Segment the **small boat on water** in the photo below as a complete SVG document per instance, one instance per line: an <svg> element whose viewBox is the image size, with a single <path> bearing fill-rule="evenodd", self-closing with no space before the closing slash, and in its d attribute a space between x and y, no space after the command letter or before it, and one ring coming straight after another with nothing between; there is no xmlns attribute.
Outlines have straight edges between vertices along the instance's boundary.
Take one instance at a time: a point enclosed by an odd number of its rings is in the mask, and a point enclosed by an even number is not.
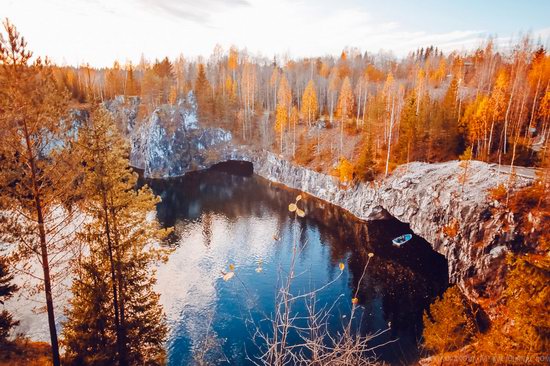
<svg viewBox="0 0 550 366"><path fill-rule="evenodd" d="M404 234L404 235L397 237L392 240L393 245L397 247L401 247L406 243L412 239L412 234Z"/></svg>

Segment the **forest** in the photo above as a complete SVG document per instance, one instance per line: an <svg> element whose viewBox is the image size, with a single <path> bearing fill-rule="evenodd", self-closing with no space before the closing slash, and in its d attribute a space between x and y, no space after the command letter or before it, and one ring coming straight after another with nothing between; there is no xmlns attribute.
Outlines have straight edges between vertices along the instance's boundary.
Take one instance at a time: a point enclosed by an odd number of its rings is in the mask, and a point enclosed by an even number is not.
<svg viewBox="0 0 550 366"><path fill-rule="evenodd" d="M432 163L453 160L478 160L503 166L513 175L515 166L536 167L538 184L510 195L504 187L495 187L494 198L517 215L525 248L510 261L509 285L498 306L510 317L497 319L496 326L486 330L477 327L475 310L453 286L425 315L425 348L433 353L452 352L470 343L470 352L524 351L539 355L548 351L550 322L548 318L548 256L540 253L548 248L548 177L550 126L550 56L544 46L527 36L507 48L490 38L475 50L445 53L430 44L399 59L388 53L371 53L348 47L337 56L294 59L282 56L263 58L235 48L224 50L218 45L209 57L148 60L144 55L139 63L114 61L112 67L99 69L86 64L65 67L33 55L13 24L6 20L0 41L0 172L0 299L6 300L20 291L44 292L50 342L43 359L56 365L165 365L168 328L155 289L155 266L166 261L171 249L157 244L170 235L172 229L164 229L149 214L160 200L147 185L136 190L138 177L128 163L129 146L126 127L101 106L116 97L126 103L139 98L139 120L143 121L161 105L175 105L191 92L196 97L201 124L230 130L237 144L269 151L312 170L337 176L345 185L381 179L400 165L416 161ZM5 310L0 313L0 345L21 353L10 336L19 321ZM57 325L55 303L66 277L72 277L70 306L65 309L62 331ZM86 111L90 122L75 128L70 117L74 111ZM14 274L27 274L34 280L19 286L13 285ZM544 215L535 231L530 211ZM520 324L507 333L509 318ZM453 335L442 341L441 334Z"/></svg>
<svg viewBox="0 0 550 366"><path fill-rule="evenodd" d="M470 146L474 159L506 165L539 166L542 160L543 145L548 141L550 104L550 57L544 48L526 36L515 44L500 50L491 38L473 52L453 52L444 54L434 46L417 49L401 60L387 54L362 53L357 49L344 49L339 57L321 57L309 59L259 58L234 48L225 51L218 45L208 58L187 59L182 55L176 59L148 60L143 56L139 64L115 62L110 69L94 69L87 65L76 67L55 67L56 82L70 91L73 103L77 105L112 99L116 96L140 97L140 112L146 117L161 104L174 104L192 90L198 99L201 120L208 124L229 129L241 143L269 149L316 170L338 175L341 168L352 167L354 180L371 180L380 173L386 175L397 165L413 161L437 162L456 159Z"/></svg>

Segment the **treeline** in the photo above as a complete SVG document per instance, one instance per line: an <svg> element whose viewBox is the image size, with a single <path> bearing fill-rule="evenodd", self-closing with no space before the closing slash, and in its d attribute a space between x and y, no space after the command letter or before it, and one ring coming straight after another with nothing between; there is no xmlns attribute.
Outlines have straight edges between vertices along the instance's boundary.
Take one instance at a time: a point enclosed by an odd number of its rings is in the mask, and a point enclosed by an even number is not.
<svg viewBox="0 0 550 366"><path fill-rule="evenodd" d="M158 199L147 186L137 189L137 176L128 165L129 147L109 113L99 105L92 105L90 119L75 127L69 116L70 95L60 87L56 78L59 69L38 58L34 58L13 25L5 20L0 43L0 301L9 298L19 289L12 284L14 275L32 280L25 290L43 294L50 335L51 359L54 365L164 365L166 360L165 342L167 335L167 327L158 294L154 291L156 263L165 259L168 253L158 244L170 231L161 228L157 220L146 217L154 210ZM68 277L72 280L72 295L61 334L57 327L59 316L55 312L58 295ZM0 314L0 350L4 353L17 346L8 338L18 319L3 310Z"/></svg>
<svg viewBox="0 0 550 366"><path fill-rule="evenodd" d="M218 46L209 58L187 59L181 56L172 61L166 58L151 63L143 57L138 65L114 63L113 68L97 70L86 66L58 69L57 81L70 89L74 98L80 101L111 99L118 95L141 96L143 117L161 104L174 104L193 89L198 100L202 122L228 128L244 142L269 148L306 165L315 160L331 166L336 162L344 160L355 167L354 177L369 180L376 172L387 172L397 165L411 161L443 161L457 158L467 147L471 147L475 159L510 164L536 165L548 141L550 108L550 59L544 47L534 44L528 36L509 49L499 51L491 38L473 52L444 54L433 46L417 50L400 60L384 54L361 53L356 49L345 49L338 58L326 57L299 59L261 58L233 48L225 52ZM364 161L369 162L369 171L365 170Z"/></svg>

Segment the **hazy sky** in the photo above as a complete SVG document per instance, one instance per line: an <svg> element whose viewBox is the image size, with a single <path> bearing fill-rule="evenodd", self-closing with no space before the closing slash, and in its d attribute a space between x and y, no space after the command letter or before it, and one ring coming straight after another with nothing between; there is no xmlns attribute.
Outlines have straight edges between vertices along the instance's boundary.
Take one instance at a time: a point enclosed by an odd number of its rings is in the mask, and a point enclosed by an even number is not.
<svg viewBox="0 0 550 366"><path fill-rule="evenodd" d="M0 0L0 18L8 17L26 38L30 48L37 54L50 56L55 62L71 64L88 62L96 66L112 65L113 59L138 61L142 53L148 58L174 57L182 53L186 56L209 55L217 43L227 49L231 44L267 56L286 53L293 57L338 54L346 46L358 47L362 51L392 50L398 57L416 48L432 44L445 50L473 48L489 35L500 37L500 46L506 46L511 38L517 39L521 33L530 32L547 46L550 35L550 0L483 0L473 1L447 0L306 0L102 0Z"/></svg>

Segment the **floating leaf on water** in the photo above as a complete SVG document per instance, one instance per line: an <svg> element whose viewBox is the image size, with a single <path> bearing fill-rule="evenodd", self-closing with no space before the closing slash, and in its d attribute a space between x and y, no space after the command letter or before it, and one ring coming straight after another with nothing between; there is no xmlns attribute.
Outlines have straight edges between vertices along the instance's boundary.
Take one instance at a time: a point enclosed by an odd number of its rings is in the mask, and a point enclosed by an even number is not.
<svg viewBox="0 0 550 366"><path fill-rule="evenodd" d="M295 203L291 203L288 208L290 212L293 212L297 210L297 205Z"/></svg>
<svg viewBox="0 0 550 366"><path fill-rule="evenodd" d="M233 264L230 264L229 267L230 271L234 271L235 268Z"/></svg>
<svg viewBox="0 0 550 366"><path fill-rule="evenodd" d="M302 199L302 195L299 195L296 197L296 201L298 201Z"/></svg>
<svg viewBox="0 0 550 366"><path fill-rule="evenodd" d="M345 267L344 263L339 263L339 267L341 271L343 271Z"/></svg>
<svg viewBox="0 0 550 366"><path fill-rule="evenodd" d="M359 299L355 297L353 298L352 299L352 303L353 305L357 305L359 301Z"/></svg>
<svg viewBox="0 0 550 366"><path fill-rule="evenodd" d="M374 256L374 253L370 252L369 254L368 252L368 257L371 258Z"/></svg>
<svg viewBox="0 0 550 366"><path fill-rule="evenodd" d="M305 217L305 212L302 210L298 208L297 208L296 212L299 217Z"/></svg>
<svg viewBox="0 0 550 366"><path fill-rule="evenodd" d="M229 272L225 274L224 273L223 279L224 281L228 281L229 280L234 276L234 272Z"/></svg>

